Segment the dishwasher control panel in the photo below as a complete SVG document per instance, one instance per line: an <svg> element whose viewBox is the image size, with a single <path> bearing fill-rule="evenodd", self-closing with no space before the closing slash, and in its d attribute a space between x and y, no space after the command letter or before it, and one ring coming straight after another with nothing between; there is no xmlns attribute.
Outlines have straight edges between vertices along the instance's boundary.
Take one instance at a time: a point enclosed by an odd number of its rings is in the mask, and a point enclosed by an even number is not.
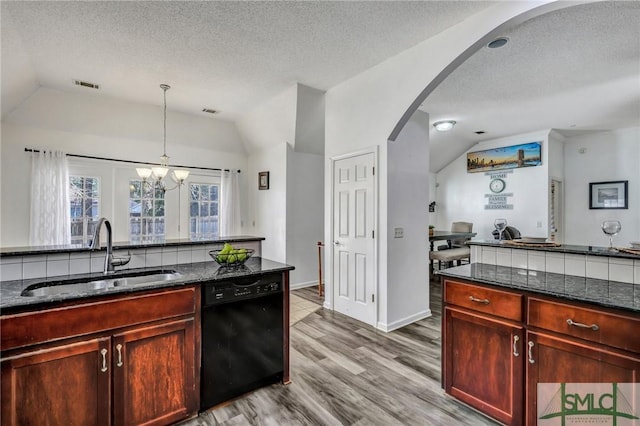
<svg viewBox="0 0 640 426"><path fill-rule="evenodd" d="M258 297L274 293L282 292L282 274L269 274L269 275L250 277L245 277L220 281L216 281L202 284L203 305L205 306L233 301L243 299Z"/></svg>

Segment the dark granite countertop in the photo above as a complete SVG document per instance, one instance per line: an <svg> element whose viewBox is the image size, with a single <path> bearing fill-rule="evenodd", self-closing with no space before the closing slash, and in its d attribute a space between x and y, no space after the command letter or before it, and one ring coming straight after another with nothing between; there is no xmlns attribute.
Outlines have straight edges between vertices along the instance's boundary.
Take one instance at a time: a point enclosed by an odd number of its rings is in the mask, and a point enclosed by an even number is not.
<svg viewBox="0 0 640 426"><path fill-rule="evenodd" d="M58 277L8 281L0 282L0 314L6 314L50 308L62 302L95 298L165 288L182 286L195 283L200 283L262 274L272 272L280 272L294 270L293 266L288 265L258 257L252 257L243 266L236 268L221 267L213 261L189 264L124 270L119 271L114 274L106 276L101 273L71 275ZM141 284L80 292L71 294L63 294L44 296L30 297L20 296L21 292L31 285L44 282L53 282L72 279L82 281L85 277L87 281L116 278L120 276L134 272L142 272L151 270L171 270L181 273L180 277L169 281Z"/></svg>
<svg viewBox="0 0 640 426"><path fill-rule="evenodd" d="M508 243L504 241L492 240L471 240L466 243L469 245L473 245L504 248L553 252L599 256L613 257L640 260L640 255L636 255L631 253L627 253L614 250L609 250L608 247L571 245L565 244L555 247L538 247L531 245L522 246Z"/></svg>
<svg viewBox="0 0 640 426"><path fill-rule="evenodd" d="M553 273L478 263L473 263L439 271L438 274L447 277L464 279L470 281L553 296L576 301L593 303L598 305L640 313L640 285Z"/></svg>
<svg viewBox="0 0 640 426"><path fill-rule="evenodd" d="M153 241L137 241L113 242L113 250L130 249L135 249L155 247L163 247L185 245L198 245L239 242L248 241L264 241L265 237L260 237L239 235L239 236L220 237L216 239L204 239L200 240L182 239L173 239ZM42 254L104 250L104 245L99 249L92 249L84 245L77 244L75 245L45 246L4 247L0 247L0 257L7 256L18 256Z"/></svg>

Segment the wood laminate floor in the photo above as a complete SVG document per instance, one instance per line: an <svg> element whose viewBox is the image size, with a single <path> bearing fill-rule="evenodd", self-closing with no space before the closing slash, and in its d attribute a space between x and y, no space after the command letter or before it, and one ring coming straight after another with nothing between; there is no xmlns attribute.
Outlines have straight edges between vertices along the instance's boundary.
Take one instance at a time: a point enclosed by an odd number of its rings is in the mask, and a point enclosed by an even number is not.
<svg viewBox="0 0 640 426"><path fill-rule="evenodd" d="M493 425L497 424L446 395L440 386L441 298L439 282L432 281L431 304L433 316L389 333L385 333L340 314L320 308L291 326L291 385L277 384L260 389L181 424L182 426L219 425L460 425ZM292 292L301 297L312 296L307 288Z"/></svg>

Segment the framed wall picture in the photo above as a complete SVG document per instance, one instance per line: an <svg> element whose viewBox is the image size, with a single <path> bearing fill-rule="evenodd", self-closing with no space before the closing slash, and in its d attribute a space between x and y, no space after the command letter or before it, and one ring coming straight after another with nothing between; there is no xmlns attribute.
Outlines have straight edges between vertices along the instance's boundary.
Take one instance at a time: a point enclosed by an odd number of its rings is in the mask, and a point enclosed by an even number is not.
<svg viewBox="0 0 640 426"><path fill-rule="evenodd" d="M590 198L589 209L628 209L628 181L610 181L608 182L595 182L589 183L589 190Z"/></svg>
<svg viewBox="0 0 640 426"><path fill-rule="evenodd" d="M491 149L467 153L467 171L468 173L493 171L516 168L538 166L542 164L541 159L541 151L542 141L528 143L510 146L493 148Z"/></svg>
<svg viewBox="0 0 640 426"><path fill-rule="evenodd" d="M261 190L268 190L269 188L269 174L268 170L263 172L259 172L258 175L258 184L259 182L258 189Z"/></svg>

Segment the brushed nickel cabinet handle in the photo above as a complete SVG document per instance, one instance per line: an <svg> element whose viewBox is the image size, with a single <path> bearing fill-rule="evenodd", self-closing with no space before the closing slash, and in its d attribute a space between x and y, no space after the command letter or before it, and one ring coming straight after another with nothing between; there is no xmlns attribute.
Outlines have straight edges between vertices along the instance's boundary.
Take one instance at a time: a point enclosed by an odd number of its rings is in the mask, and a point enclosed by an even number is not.
<svg viewBox="0 0 640 426"><path fill-rule="evenodd" d="M106 357L107 351L108 350L103 348L100 352L102 356L102 365L101 372L106 372L108 368L107 367L107 362Z"/></svg>
<svg viewBox="0 0 640 426"><path fill-rule="evenodd" d="M480 299L476 298L473 296L469 296L469 299L474 302L485 304L489 304L491 302L487 299Z"/></svg>
<svg viewBox="0 0 640 426"><path fill-rule="evenodd" d="M599 326L596 324L589 325L581 323L575 322L571 319L567 319L566 321L568 325L575 326L581 328L589 328L595 331L599 330Z"/></svg>
<svg viewBox="0 0 640 426"><path fill-rule="evenodd" d="M123 364L122 359L122 351L121 353L122 346L123 345L119 344L115 346L118 353L118 361L116 365L121 368Z"/></svg>
<svg viewBox="0 0 640 426"><path fill-rule="evenodd" d="M534 345L534 343L530 341L528 343L528 361L532 364L536 363L535 362L535 360L533 358L532 349Z"/></svg>
<svg viewBox="0 0 640 426"><path fill-rule="evenodd" d="M513 354L515 357L519 357L519 353L517 347L517 343L519 340L519 336L515 335L513 337Z"/></svg>

